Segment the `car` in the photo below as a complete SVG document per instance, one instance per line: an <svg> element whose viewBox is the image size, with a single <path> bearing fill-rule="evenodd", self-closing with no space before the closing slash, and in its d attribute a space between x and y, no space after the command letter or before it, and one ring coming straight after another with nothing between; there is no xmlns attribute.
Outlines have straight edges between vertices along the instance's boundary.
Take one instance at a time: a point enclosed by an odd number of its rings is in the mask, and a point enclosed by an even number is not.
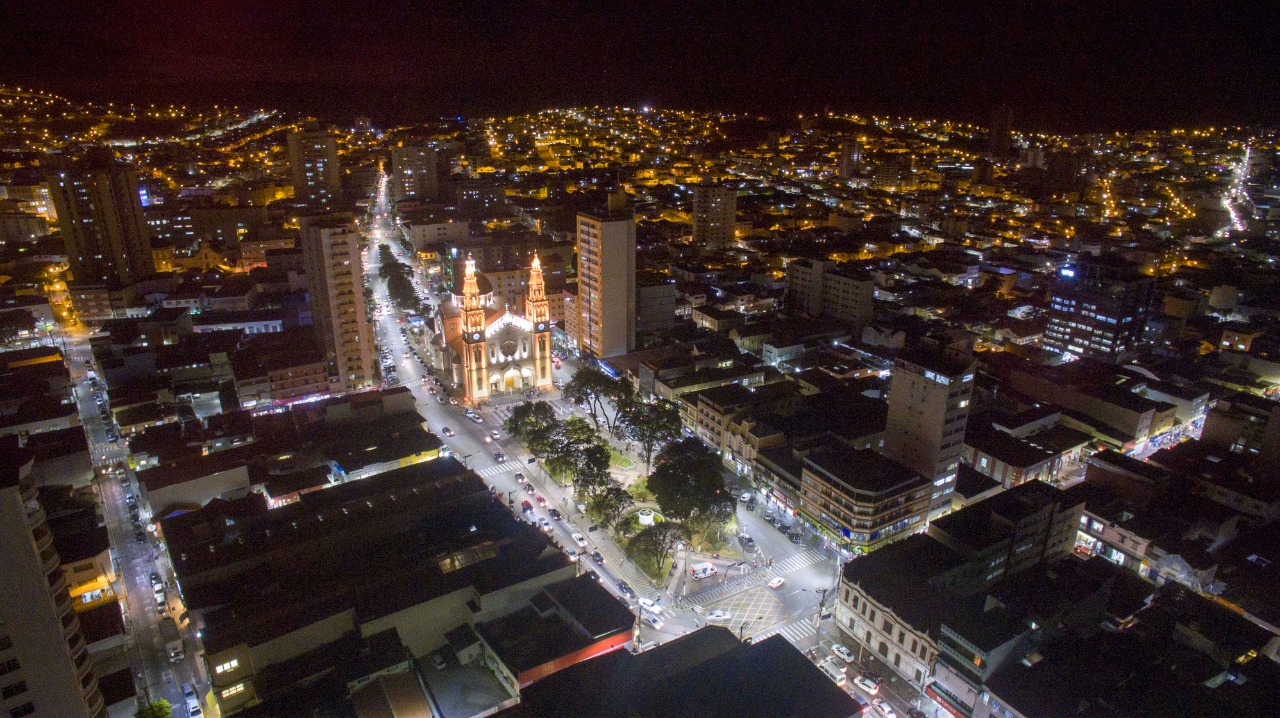
<svg viewBox="0 0 1280 718"><path fill-rule="evenodd" d="M438 651L431 654L431 662L436 670L444 670L447 666L447 662L443 656Z"/></svg>
<svg viewBox="0 0 1280 718"><path fill-rule="evenodd" d="M430 386L429 385L427 389L429 394L436 394L436 390L435 387Z"/></svg>
<svg viewBox="0 0 1280 718"><path fill-rule="evenodd" d="M775 514L768 512L764 514L763 518L767 523L773 524L776 519Z"/></svg>
<svg viewBox="0 0 1280 718"><path fill-rule="evenodd" d="M448 401L446 397L442 395L437 395L437 400L440 404L444 404L448 403Z"/></svg>
<svg viewBox="0 0 1280 718"><path fill-rule="evenodd" d="M605 559L599 550L593 550L591 553L591 557L598 565L602 565L606 563Z"/></svg>
<svg viewBox="0 0 1280 718"><path fill-rule="evenodd" d="M490 436L492 440L496 441L500 439L500 433L496 430L490 430Z"/></svg>
<svg viewBox="0 0 1280 718"><path fill-rule="evenodd" d="M586 552L581 552L575 549L570 548L566 548L565 551L570 560L575 562L579 561L581 555Z"/></svg>
<svg viewBox="0 0 1280 718"><path fill-rule="evenodd" d="M617 587L620 593L631 599L636 599L636 594L627 581L621 579L617 581Z"/></svg>
<svg viewBox="0 0 1280 718"><path fill-rule="evenodd" d="M159 573L154 571L150 573L150 582L153 587L157 587L162 586L163 582Z"/></svg>
<svg viewBox="0 0 1280 718"><path fill-rule="evenodd" d="M927 718L927 715L921 710L914 708L909 709L907 714L908 718Z"/></svg>
<svg viewBox="0 0 1280 718"><path fill-rule="evenodd" d="M741 501L746 502L751 500L751 492L745 492L741 494L740 499Z"/></svg>
<svg viewBox="0 0 1280 718"><path fill-rule="evenodd" d="M603 580L599 574L595 570L589 569L585 571L583 575L588 576L598 582L602 582Z"/></svg>
<svg viewBox="0 0 1280 718"><path fill-rule="evenodd" d="M549 533L553 531L553 526L550 521L546 518L540 517L538 520L538 524L541 529L545 532Z"/></svg>
<svg viewBox="0 0 1280 718"><path fill-rule="evenodd" d="M494 459L499 463L505 463L506 457L503 452L496 452L494 455Z"/></svg>
<svg viewBox="0 0 1280 718"><path fill-rule="evenodd" d="M574 531L571 535L571 539L581 548L586 548L588 545L586 538L582 534Z"/></svg>
<svg viewBox="0 0 1280 718"><path fill-rule="evenodd" d="M652 599L640 597L636 600L642 610L656 614L660 614L662 612L662 608L658 602Z"/></svg>
<svg viewBox="0 0 1280 718"><path fill-rule="evenodd" d="M135 539L136 543L141 544L145 544L147 541L147 537L144 531L138 529L135 533Z"/></svg>
<svg viewBox="0 0 1280 718"><path fill-rule="evenodd" d="M468 417L475 416L475 412L472 408L468 407L464 409L464 415Z"/></svg>
<svg viewBox="0 0 1280 718"><path fill-rule="evenodd" d="M785 578L780 576L772 579L766 584L768 588L776 590L782 586L785 582Z"/></svg>
<svg viewBox="0 0 1280 718"><path fill-rule="evenodd" d="M739 535L739 540L742 546L749 548L753 548L755 545L754 539L750 536L744 533L744 534Z"/></svg>
<svg viewBox="0 0 1280 718"><path fill-rule="evenodd" d="M547 505L547 500L540 494L535 494L535 501L539 506L544 507Z"/></svg>
<svg viewBox="0 0 1280 718"><path fill-rule="evenodd" d="M754 498L747 501L746 506L747 510L752 511L756 508L756 502Z"/></svg>
<svg viewBox="0 0 1280 718"><path fill-rule="evenodd" d="M661 630L663 624L663 620L657 616L649 614L645 614L642 619L642 621L656 630Z"/></svg>
<svg viewBox="0 0 1280 718"><path fill-rule="evenodd" d="M885 701L882 699L876 698L872 700L872 704L881 714L885 718L896 718L897 715L894 709Z"/></svg>
<svg viewBox="0 0 1280 718"><path fill-rule="evenodd" d="M548 511L549 516L554 520L559 521L563 519L561 512L554 508L550 508Z"/></svg>
<svg viewBox="0 0 1280 718"><path fill-rule="evenodd" d="M455 436L455 432L451 428L446 426L447 427L442 427L441 432L445 437L451 437Z"/></svg>
<svg viewBox="0 0 1280 718"><path fill-rule="evenodd" d="M203 712L198 698L194 688L191 684L185 684L183 690L183 696L187 709L189 718L203 718Z"/></svg>
<svg viewBox="0 0 1280 718"><path fill-rule="evenodd" d="M537 494L532 484L526 483L521 486L525 492L531 496Z"/></svg>
<svg viewBox="0 0 1280 718"><path fill-rule="evenodd" d="M525 500L521 502L522 512L529 514L533 514L533 506L529 501Z"/></svg>
<svg viewBox="0 0 1280 718"><path fill-rule="evenodd" d="M526 476L520 472L516 472L514 475L515 480L520 484L524 484L527 480Z"/></svg>
<svg viewBox="0 0 1280 718"><path fill-rule="evenodd" d="M870 677L865 675L859 675L853 680L856 685L870 695L875 696L879 692L880 684L878 680L874 680Z"/></svg>
<svg viewBox="0 0 1280 718"><path fill-rule="evenodd" d="M847 663L848 662L854 662L854 655L845 645L836 643L831 647L832 653Z"/></svg>
<svg viewBox="0 0 1280 718"><path fill-rule="evenodd" d="M706 615L706 620L711 621L728 621L732 619L732 614L724 610L717 609L710 612Z"/></svg>
<svg viewBox="0 0 1280 718"><path fill-rule="evenodd" d="M846 667L837 663L833 658L827 658L818 664L818 667L827 675L839 686L843 686L847 683L846 671Z"/></svg>
<svg viewBox="0 0 1280 718"><path fill-rule="evenodd" d="M790 534L790 541L794 544L799 544L803 542L803 536L801 532L797 531Z"/></svg>
<svg viewBox="0 0 1280 718"><path fill-rule="evenodd" d="M470 417L473 422L479 424L483 424L483 418L478 415L474 415ZM453 400L450 402L453 403Z"/></svg>

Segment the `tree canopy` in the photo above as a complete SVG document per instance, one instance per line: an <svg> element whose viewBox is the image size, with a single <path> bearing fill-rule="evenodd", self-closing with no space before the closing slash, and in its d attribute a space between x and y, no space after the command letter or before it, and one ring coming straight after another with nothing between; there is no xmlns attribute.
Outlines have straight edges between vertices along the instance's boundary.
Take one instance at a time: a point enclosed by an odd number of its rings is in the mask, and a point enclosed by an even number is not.
<svg viewBox="0 0 1280 718"><path fill-rule="evenodd" d="M688 520L699 515L710 516L721 510L715 507L725 504L731 498L725 493L720 458L696 438L686 438L668 444L657 457L657 464L648 480L648 488L654 495L665 516L682 521Z"/></svg>
<svg viewBox="0 0 1280 718"><path fill-rule="evenodd" d="M663 400L653 402L629 401L624 404L618 418L622 433L625 438L638 444L644 454L646 474L649 471L653 453L658 447L679 438L682 426L678 408L673 403Z"/></svg>

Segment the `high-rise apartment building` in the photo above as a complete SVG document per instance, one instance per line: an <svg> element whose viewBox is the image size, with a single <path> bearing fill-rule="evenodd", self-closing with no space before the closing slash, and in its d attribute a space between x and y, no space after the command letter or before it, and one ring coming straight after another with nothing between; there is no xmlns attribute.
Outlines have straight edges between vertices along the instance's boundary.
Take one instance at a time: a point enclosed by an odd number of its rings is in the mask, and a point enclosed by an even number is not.
<svg viewBox="0 0 1280 718"><path fill-rule="evenodd" d="M577 310L580 314L580 333L577 339L578 348L583 354L599 358L614 356L632 351L635 345L636 301L636 227L634 210L623 191L619 190L610 195L605 211L596 213L580 213L577 217L578 293Z"/></svg>
<svg viewBox="0 0 1280 718"><path fill-rule="evenodd" d="M54 205L75 283L81 285L127 285L151 275L154 269L150 243L151 232L144 216L140 198L137 173L127 165L116 161L109 151L104 148L92 152L83 159L62 163L48 179L49 193Z"/></svg>
<svg viewBox="0 0 1280 718"><path fill-rule="evenodd" d="M368 321L363 285L363 274L359 235L349 215L318 215L302 218L301 240L314 326L329 360L334 393L352 391L372 386L374 379L374 345L372 329Z"/></svg>
<svg viewBox="0 0 1280 718"><path fill-rule="evenodd" d="M320 209L334 208L341 200L341 166L338 158L336 138L322 129L316 123L308 123L303 129L290 133L287 142L289 160L295 199L305 201Z"/></svg>
<svg viewBox="0 0 1280 718"><path fill-rule="evenodd" d="M5 577L0 583L0 715L46 718L106 717L107 713L87 647L52 536L39 501L33 473L35 454L18 447L17 436L4 437L0 454L0 544L0 559L5 563Z"/></svg>
<svg viewBox="0 0 1280 718"><path fill-rule="evenodd" d="M438 193L438 154L434 148L425 146L406 146L391 148L392 167L391 192L393 201L398 201L409 196L414 196L420 199L435 199Z"/></svg>
<svg viewBox="0 0 1280 718"><path fill-rule="evenodd" d="M693 240L695 245L709 249L721 249L731 245L735 236L736 222L736 193L732 189L718 185L695 185L693 189L692 211Z"/></svg>
<svg viewBox="0 0 1280 718"><path fill-rule="evenodd" d="M875 283L870 274L862 270L841 268L833 262L801 258L787 264L787 303L794 310L800 311L813 318L829 317L850 325L860 330L871 322L874 317L874 297Z"/></svg>
<svg viewBox="0 0 1280 718"><path fill-rule="evenodd" d="M846 180L852 178L860 167L862 159L862 144L859 138L853 137L846 137L842 142L840 148L840 156L837 169L839 177Z"/></svg>
<svg viewBox="0 0 1280 718"><path fill-rule="evenodd" d="M892 191L899 190L909 190L915 187L914 160L912 155L904 153L897 153L885 157L875 168L872 183L872 188Z"/></svg>
<svg viewBox="0 0 1280 718"><path fill-rule="evenodd" d="M1047 349L1077 357L1089 357L1116 364L1128 358L1141 343L1155 289L1155 279L1140 272L1137 266L1116 256L1096 257L1086 254L1081 256L1076 265L1062 270L1051 296L1050 319L1043 342Z"/></svg>
<svg viewBox="0 0 1280 718"><path fill-rule="evenodd" d="M933 482L930 516L936 516L948 509L964 445L964 434L972 393L976 362L970 358L945 354L940 350L920 349L906 352L895 358L890 380L884 453L892 459L913 469Z"/></svg>

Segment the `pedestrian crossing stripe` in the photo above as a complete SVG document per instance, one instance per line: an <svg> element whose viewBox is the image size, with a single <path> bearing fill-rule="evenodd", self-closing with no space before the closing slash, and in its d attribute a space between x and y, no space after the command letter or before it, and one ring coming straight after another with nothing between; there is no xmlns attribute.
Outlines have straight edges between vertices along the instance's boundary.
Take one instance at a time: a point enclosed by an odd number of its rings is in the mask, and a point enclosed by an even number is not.
<svg viewBox="0 0 1280 718"><path fill-rule="evenodd" d="M772 628L753 637L753 643L761 641L773 636L780 634L790 642L794 644L799 643L816 634L816 630L810 620L804 619Z"/></svg>
<svg viewBox="0 0 1280 718"><path fill-rule="evenodd" d="M509 461L503 464L489 467L476 471L477 474L482 477L491 477L509 471L513 471L517 469L522 465L519 462Z"/></svg>

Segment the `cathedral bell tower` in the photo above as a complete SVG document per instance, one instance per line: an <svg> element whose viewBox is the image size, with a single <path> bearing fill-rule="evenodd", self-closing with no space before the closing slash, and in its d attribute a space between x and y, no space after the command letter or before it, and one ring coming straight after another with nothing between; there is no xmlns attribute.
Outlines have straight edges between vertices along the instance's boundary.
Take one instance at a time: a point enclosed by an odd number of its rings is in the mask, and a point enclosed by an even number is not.
<svg viewBox="0 0 1280 718"><path fill-rule="evenodd" d="M464 376L467 383L466 396L474 402L479 399L487 397L489 388L485 333L486 310L482 303L475 273L475 262L469 253L465 262L465 272L462 296L462 337L464 344L463 360Z"/></svg>
<svg viewBox="0 0 1280 718"><path fill-rule="evenodd" d="M535 367L534 385L540 387L552 384L551 331L549 305L546 295L540 260L535 251L531 265L525 304L525 318L532 323L532 356Z"/></svg>

